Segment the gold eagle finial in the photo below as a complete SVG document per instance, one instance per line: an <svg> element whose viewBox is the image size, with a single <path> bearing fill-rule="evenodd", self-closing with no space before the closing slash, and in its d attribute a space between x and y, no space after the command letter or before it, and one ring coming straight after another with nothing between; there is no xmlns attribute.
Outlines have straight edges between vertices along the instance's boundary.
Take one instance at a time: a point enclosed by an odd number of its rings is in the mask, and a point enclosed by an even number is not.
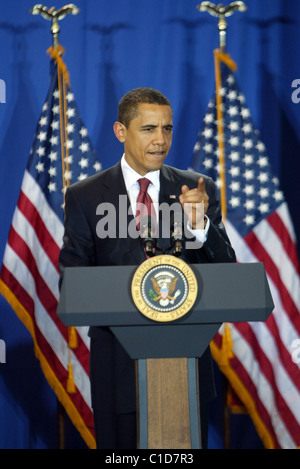
<svg viewBox="0 0 300 469"><path fill-rule="evenodd" d="M237 1L233 2L226 6L221 5L223 4L216 5L211 2L207 1L203 1L201 4L196 7L199 11L208 11L212 16L216 16L218 17L222 16L227 17L232 15L236 10L242 12L246 10L247 8L243 1Z"/></svg>
<svg viewBox="0 0 300 469"><path fill-rule="evenodd" d="M41 4L37 4L29 11L34 15L40 15L44 18L48 20L52 21L51 32L53 36L53 45L55 49L58 41L58 36L60 29L58 21L63 19L66 15L70 14L75 15L79 13L79 9L73 4L68 4L64 6L57 10L53 7L49 8Z"/></svg>
<svg viewBox="0 0 300 469"><path fill-rule="evenodd" d="M203 1L203 2L195 7L201 12L206 11L211 15L219 18L218 26L220 43L220 48L223 53L225 51L226 39L226 34L227 24L225 18L230 16L236 11L243 12L247 10L247 7L243 1L237 1L233 2L226 6L224 6L221 4L216 5L211 2L207 1Z"/></svg>

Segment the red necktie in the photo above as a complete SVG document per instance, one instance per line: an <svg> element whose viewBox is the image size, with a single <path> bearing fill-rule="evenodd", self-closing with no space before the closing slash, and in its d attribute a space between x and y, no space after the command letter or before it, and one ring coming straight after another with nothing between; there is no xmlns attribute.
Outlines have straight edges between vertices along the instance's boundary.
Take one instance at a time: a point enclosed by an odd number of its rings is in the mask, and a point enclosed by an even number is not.
<svg viewBox="0 0 300 469"><path fill-rule="evenodd" d="M154 208L152 200L147 191L149 186L150 182L151 181L146 178L142 178L138 180L140 187L140 191L137 200L137 209L136 213L137 225L138 230L140 231L140 222L143 217L148 215L149 216L153 216L155 221L155 215Z"/></svg>

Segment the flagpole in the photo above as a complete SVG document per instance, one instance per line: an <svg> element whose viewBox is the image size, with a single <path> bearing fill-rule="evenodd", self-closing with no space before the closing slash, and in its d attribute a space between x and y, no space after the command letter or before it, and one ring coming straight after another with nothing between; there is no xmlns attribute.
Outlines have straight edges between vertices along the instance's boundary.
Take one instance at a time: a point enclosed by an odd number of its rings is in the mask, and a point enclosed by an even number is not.
<svg viewBox="0 0 300 469"><path fill-rule="evenodd" d="M58 74L59 88L64 87L63 94L60 88L60 95L61 125L63 118L62 111L63 107L62 98L62 94L65 98L65 81L68 80L68 76L66 68L61 60L58 60L62 54L62 49L59 45L59 41L58 41L60 30L59 21L69 14L75 15L79 13L79 9L73 4L68 4L57 10L53 7L49 8L40 4L36 4L30 11L31 14L36 15L40 15L51 22L52 46L51 57L55 57L58 65ZM65 449L65 409L61 403L57 398L57 406L58 404L57 413L58 437L58 445L59 449ZM67 145L65 145L65 136L61 135L62 164L63 166L63 191L65 197L65 157L64 153L66 149ZM65 125L60 126L62 132ZM69 360L69 367L71 367L70 358Z"/></svg>
<svg viewBox="0 0 300 469"><path fill-rule="evenodd" d="M67 134L66 130L67 126L67 113L62 111L66 109L66 82L69 86L69 78L67 69L61 57L63 53L63 49L59 44L58 39L60 31L59 21L69 14L75 15L79 13L79 10L75 4L68 4L57 10L53 7L49 8L40 4L36 4L30 11L32 15L40 15L51 22L52 46L47 52L50 52L51 58L56 60L58 73L59 97L60 101L61 143L62 166L63 184L63 194L64 198L66 189L65 184L69 185L69 166L67 138Z"/></svg>
<svg viewBox="0 0 300 469"><path fill-rule="evenodd" d="M195 7L201 12L207 11L209 14L218 18L219 44L219 49L215 51L215 66L216 88L217 117L218 135L219 160L220 172L220 181L221 185L220 190L221 207L223 220L226 220L227 213L226 192L226 183L225 176L226 172L225 167L225 152L224 131L222 109L222 97L220 92L222 86L220 68L220 57L225 61L226 61L231 68L235 67L234 63L226 52L226 45L227 23L225 18L233 15L236 10L242 12L248 10L243 1L235 1L226 6L220 4L216 5L208 1L204 1Z"/></svg>
<svg viewBox="0 0 300 469"><path fill-rule="evenodd" d="M224 132L221 89L222 87L222 80L220 66L221 61L225 62L231 70L235 70L236 64L232 61L230 57L226 52L226 45L227 23L225 18L231 16L236 11L242 12L247 10L247 6L241 1L235 1L226 6L220 4L216 5L208 1L204 1L196 7L200 12L208 12L209 14L218 18L219 45L219 49L214 51L215 63L216 96L217 118L218 144L219 155L220 195L222 215L224 222L227 216L226 185L226 176L225 145ZM223 393L222 397L223 415L223 441L224 449L230 449L230 409L228 405L228 394L229 386L226 378L223 374ZM223 335L230 334L229 327L225 325L225 331ZM226 352L223 359L228 360Z"/></svg>

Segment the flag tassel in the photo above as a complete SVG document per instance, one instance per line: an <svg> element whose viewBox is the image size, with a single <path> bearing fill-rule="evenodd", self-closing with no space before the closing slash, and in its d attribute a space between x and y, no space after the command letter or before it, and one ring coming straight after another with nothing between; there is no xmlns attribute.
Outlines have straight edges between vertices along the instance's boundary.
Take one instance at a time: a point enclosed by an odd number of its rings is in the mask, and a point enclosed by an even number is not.
<svg viewBox="0 0 300 469"><path fill-rule="evenodd" d="M224 326L224 332L222 336L221 357L219 362L220 366L228 366L229 364L229 360L234 357L233 350L233 345L231 336L230 327L228 323L227 322Z"/></svg>
<svg viewBox="0 0 300 469"><path fill-rule="evenodd" d="M75 327L69 327L69 346L72 350L73 349L77 348L78 345L78 341L77 334Z"/></svg>
<svg viewBox="0 0 300 469"><path fill-rule="evenodd" d="M67 384L66 389L67 387L67 392L70 394L74 394L76 391L76 389L73 374L73 368L71 362L69 362L68 371L68 375Z"/></svg>

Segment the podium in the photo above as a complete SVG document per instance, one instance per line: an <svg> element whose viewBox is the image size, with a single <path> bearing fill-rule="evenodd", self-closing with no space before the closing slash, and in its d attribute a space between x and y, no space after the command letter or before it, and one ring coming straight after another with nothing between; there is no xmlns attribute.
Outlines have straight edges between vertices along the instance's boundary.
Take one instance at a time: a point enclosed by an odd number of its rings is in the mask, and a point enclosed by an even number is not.
<svg viewBox="0 0 300 469"><path fill-rule="evenodd" d="M131 293L131 282L138 266L78 267L65 268L57 314L66 326L108 326L132 359L136 360L136 377L138 401L137 405L138 417L138 448L164 449L201 448L201 433L197 368L197 358L201 357L223 322L237 322L266 321L274 306L264 268L262 263L237 264L224 263L222 264L194 264L189 266L194 272L198 286L197 298L191 310L178 320L161 323L144 316L135 306Z"/></svg>

